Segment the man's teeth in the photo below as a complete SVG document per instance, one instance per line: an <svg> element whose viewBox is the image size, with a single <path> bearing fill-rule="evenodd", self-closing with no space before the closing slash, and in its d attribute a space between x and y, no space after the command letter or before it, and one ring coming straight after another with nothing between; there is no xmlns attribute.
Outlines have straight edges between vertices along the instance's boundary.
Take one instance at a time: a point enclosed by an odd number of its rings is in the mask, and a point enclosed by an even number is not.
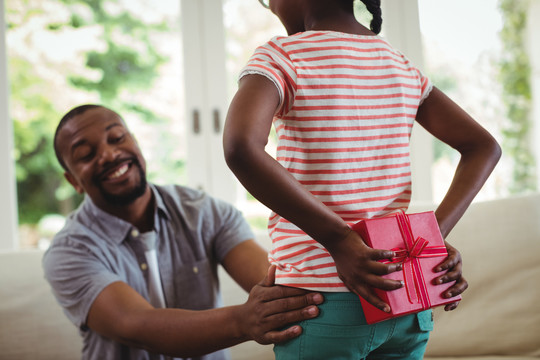
<svg viewBox="0 0 540 360"><path fill-rule="evenodd" d="M110 178L108 179L113 179L117 178L126 173L129 167L127 164L122 166L108 177Z"/></svg>

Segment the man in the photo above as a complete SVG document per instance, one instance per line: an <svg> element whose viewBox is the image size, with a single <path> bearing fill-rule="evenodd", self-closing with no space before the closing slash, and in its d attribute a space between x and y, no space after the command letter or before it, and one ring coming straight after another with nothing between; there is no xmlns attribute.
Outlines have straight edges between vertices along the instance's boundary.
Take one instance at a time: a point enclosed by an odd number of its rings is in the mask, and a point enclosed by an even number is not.
<svg viewBox="0 0 540 360"><path fill-rule="evenodd" d="M57 234L43 260L45 275L66 315L79 327L84 340L83 359L163 359L167 356L203 359L228 359L225 348L251 339L264 344L280 342L299 336L301 329L296 325L281 331L287 324L315 317L318 311L315 305L323 301L320 294L273 286L274 268L268 269L266 252L257 245L249 228L239 213L232 206L194 190L178 186L157 186L146 182L145 161L135 140L120 116L110 109L97 105L83 105L73 109L62 118L56 131L54 145L58 160L65 170L65 177L78 192L86 194L84 202L68 219L64 228ZM217 274L218 262L250 295L245 304L220 308Z"/></svg>

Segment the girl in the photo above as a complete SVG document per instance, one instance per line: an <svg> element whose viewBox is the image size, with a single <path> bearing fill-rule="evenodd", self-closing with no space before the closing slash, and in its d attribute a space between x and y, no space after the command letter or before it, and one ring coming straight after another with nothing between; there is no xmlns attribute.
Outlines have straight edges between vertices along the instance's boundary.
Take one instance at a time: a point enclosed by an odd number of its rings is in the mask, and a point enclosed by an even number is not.
<svg viewBox="0 0 540 360"><path fill-rule="evenodd" d="M411 179L409 159L409 137L415 120L433 135L461 153L461 159L448 192L435 212L443 237L449 233L485 182L500 157L500 148L490 134L440 91L401 54L378 35L382 24L380 0L361 0L373 16L369 30L354 19L353 0L270 0L268 7L281 21L290 36L274 38L258 48L240 75L239 89L230 106L224 136L225 155L228 165L248 191L273 211L269 220L269 230L273 243L269 258L277 267L276 284L327 292L318 319L303 323L304 334L297 339L275 347L276 359L297 359L422 358L432 324L430 310L366 326L358 295L385 312L390 307L374 294L372 287L391 291L402 286L401 282L384 279L381 275L400 270L400 264L382 264L376 260L393 258L394 252L369 248L349 225L361 219L385 216L408 207L411 194ZM456 282L442 296L450 297L461 294L468 286L461 274L462 262L458 251L446 242L449 256L434 271L449 270L435 280L439 283ZM272 158L264 149L273 122L278 136L277 159ZM445 310L453 310L458 303L447 304Z"/></svg>

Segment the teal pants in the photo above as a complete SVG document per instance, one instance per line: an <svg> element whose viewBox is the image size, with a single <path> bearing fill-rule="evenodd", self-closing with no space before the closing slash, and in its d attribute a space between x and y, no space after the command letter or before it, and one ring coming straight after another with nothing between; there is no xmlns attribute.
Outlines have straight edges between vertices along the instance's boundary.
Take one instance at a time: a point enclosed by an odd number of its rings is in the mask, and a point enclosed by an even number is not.
<svg viewBox="0 0 540 360"><path fill-rule="evenodd" d="M392 319L370 325L366 324L360 301L354 293L324 293L325 302L319 306L320 313L317 318L300 322L303 332L299 337L274 346L274 352L277 360L320 360L398 359L414 360L423 358L430 332L433 328L432 312L429 310Z"/></svg>

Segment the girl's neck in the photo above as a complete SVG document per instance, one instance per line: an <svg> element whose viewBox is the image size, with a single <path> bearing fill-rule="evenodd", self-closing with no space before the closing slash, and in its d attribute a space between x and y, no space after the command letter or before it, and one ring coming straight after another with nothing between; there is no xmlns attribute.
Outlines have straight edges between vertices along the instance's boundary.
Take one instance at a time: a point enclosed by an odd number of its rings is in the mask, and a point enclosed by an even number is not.
<svg viewBox="0 0 540 360"><path fill-rule="evenodd" d="M320 18L315 18L307 17L305 20L305 27L306 31L314 30L327 31L333 31L352 34L374 36L376 34L358 22L353 15L343 16L342 15L337 17L327 16Z"/></svg>

